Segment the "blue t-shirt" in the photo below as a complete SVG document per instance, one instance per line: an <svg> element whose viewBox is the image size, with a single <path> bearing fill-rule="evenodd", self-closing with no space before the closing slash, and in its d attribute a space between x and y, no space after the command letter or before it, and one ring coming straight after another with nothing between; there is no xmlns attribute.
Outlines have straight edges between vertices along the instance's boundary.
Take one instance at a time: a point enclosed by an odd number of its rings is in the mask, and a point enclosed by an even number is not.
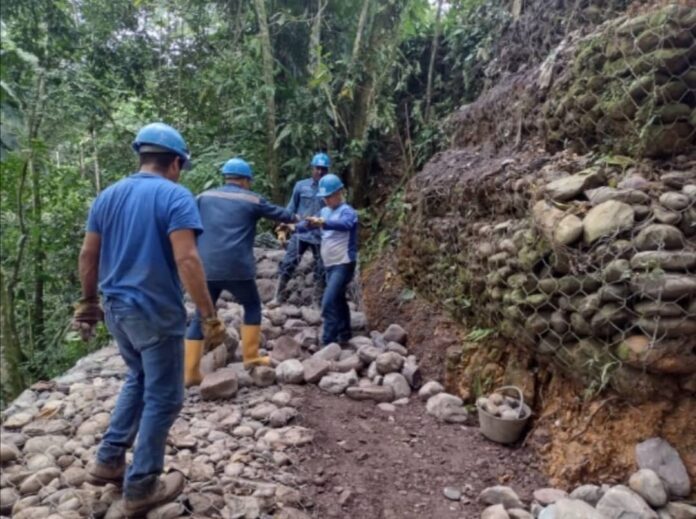
<svg viewBox="0 0 696 519"><path fill-rule="evenodd" d="M119 181L102 192L93 203L87 222L87 231L101 234L101 243L99 263L99 289L106 299L114 299L140 310L151 322L169 335L179 335L185 332L186 313L183 303L183 293L175 262L169 234L176 230L191 229L198 234L203 230L194 198L187 189L156 174L139 172Z"/></svg>
<svg viewBox="0 0 696 519"><path fill-rule="evenodd" d="M212 281L237 280L251 280L255 279L256 263L253 251L257 220L263 218L289 223L295 221L295 215L284 208L272 204L256 193L233 184L228 184L218 188L203 192L198 198L198 205L205 232L198 237L198 247L204 266L207 280Z"/></svg>
<svg viewBox="0 0 696 519"><path fill-rule="evenodd" d="M316 196L318 189L318 182L312 178L297 181L294 186L292 195L287 207L288 211L292 213L297 214L301 217L313 216L317 216L325 204L322 198ZM316 244L320 244L320 232L317 230L308 230L299 236L299 239L306 242Z"/></svg>

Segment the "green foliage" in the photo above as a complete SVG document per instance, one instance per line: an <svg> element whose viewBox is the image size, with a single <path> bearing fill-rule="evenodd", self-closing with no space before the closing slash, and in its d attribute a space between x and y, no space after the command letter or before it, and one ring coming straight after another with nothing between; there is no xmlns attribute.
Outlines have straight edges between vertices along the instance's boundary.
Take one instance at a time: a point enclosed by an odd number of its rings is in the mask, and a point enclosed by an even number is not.
<svg viewBox="0 0 696 519"><path fill-rule="evenodd" d="M256 191L286 196L295 181L306 176L311 153L323 149L331 154L335 172L343 176L361 206L361 220L371 236L366 249L369 255L394 244L405 213L404 184L444 143L440 120L457 106L473 97L481 86L481 53L490 43L498 19L493 0L451 1L442 21L442 34L434 68L432 117L425 119L424 91L435 24L434 7L426 0L346 0L315 4L295 0L267 3L267 20L259 19L254 2L206 0L89 0L84 2L22 0L2 3L0 91L0 165L2 169L2 337L8 383L2 387L9 397L36 379L53 376L84 353L107 340L105 332L85 347L67 329L72 303L78 296L77 259L88 207L99 191L133 171L137 164L129 143L142 124L160 119L179 128L192 150L194 169L184 174L181 182L196 193L220 184L219 166L232 156L242 156L254 166ZM394 179L385 203L369 207L377 199L378 167L384 158L406 166ZM265 46L259 34L266 22L272 44L273 82L264 77ZM275 102L275 126L269 150L268 131L269 98ZM271 164L277 164L280 185L271 185ZM387 145L398 141L398 155Z"/></svg>

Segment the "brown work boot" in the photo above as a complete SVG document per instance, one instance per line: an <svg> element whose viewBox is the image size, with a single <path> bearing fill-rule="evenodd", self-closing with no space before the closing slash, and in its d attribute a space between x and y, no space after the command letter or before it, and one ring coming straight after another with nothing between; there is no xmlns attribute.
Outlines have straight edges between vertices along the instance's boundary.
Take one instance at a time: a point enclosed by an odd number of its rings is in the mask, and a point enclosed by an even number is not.
<svg viewBox="0 0 696 519"><path fill-rule="evenodd" d="M174 471L159 478L152 493L144 497L135 499L123 498L123 512L126 517L137 517L145 515L147 512L161 505L175 500L181 493L184 487L184 478L182 473Z"/></svg>
<svg viewBox="0 0 696 519"><path fill-rule="evenodd" d="M120 487L122 486L126 467L125 463L114 465L108 465L97 462L93 462L88 468L88 482L96 486L104 486L108 484L113 484Z"/></svg>

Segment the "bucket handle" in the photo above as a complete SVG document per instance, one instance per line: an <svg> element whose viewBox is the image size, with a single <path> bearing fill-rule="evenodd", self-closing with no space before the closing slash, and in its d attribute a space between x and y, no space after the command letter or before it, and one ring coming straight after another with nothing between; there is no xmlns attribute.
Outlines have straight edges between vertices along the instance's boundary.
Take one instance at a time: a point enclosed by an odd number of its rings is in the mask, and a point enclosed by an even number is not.
<svg viewBox="0 0 696 519"><path fill-rule="evenodd" d="M520 403L518 411L518 419L521 419L521 416L524 410L524 399L523 394L520 388L516 386L511 385L509 386L502 386L496 389L494 392L500 392L504 390L511 389L517 392L518 398Z"/></svg>

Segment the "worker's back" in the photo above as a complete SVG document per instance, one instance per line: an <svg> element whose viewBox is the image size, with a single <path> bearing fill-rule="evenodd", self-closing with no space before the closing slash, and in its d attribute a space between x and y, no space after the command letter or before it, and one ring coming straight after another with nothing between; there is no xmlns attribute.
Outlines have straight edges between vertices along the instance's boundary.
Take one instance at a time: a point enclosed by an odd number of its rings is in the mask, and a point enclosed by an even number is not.
<svg viewBox="0 0 696 519"><path fill-rule="evenodd" d="M198 240L199 251L205 268L207 280L212 281L255 279L255 261L253 249L257 221L263 217L289 222L294 221L294 215L280 207L270 204L260 195L233 184L227 184L222 187L204 192L198 198L198 205L203 223L204 231Z"/></svg>
<svg viewBox="0 0 696 519"><path fill-rule="evenodd" d="M114 299L140 309L150 316L155 316L162 328L184 328L185 313L182 301L182 291L169 237L170 232L180 229L202 230L192 195L187 189L156 174L140 172L125 178L103 191L95 201L91 209L87 225L87 232L95 232L101 235L99 270L99 288L107 299Z"/></svg>

